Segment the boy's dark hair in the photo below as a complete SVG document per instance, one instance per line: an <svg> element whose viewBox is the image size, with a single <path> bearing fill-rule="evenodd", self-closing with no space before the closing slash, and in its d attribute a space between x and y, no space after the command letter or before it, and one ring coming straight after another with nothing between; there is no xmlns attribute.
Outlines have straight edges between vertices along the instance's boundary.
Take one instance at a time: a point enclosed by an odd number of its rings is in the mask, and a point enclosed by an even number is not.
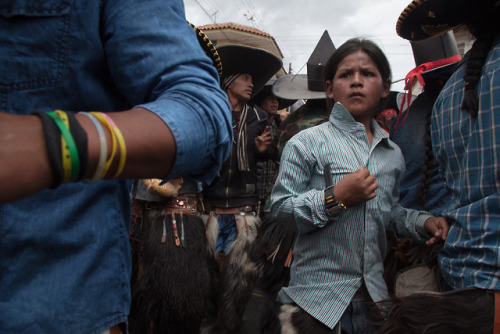
<svg viewBox="0 0 500 334"><path fill-rule="evenodd" d="M332 81L337 71L339 63L347 56L360 50L368 54L376 65L382 77L383 82L389 84L391 83L392 77L391 69L388 61L384 53L373 41L362 38L351 38L334 51L330 57L323 71L325 81ZM387 98L381 100L381 102L377 111L383 110L387 101ZM330 110L335 102L327 97L327 106Z"/></svg>

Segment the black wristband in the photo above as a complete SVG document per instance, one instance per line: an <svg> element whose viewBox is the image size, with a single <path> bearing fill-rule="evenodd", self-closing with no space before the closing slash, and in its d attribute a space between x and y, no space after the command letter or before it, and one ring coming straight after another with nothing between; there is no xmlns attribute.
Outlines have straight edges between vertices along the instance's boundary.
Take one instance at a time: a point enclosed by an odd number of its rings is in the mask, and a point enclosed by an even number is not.
<svg viewBox="0 0 500 334"><path fill-rule="evenodd" d="M66 112L68 117L69 129L74 140L76 145L79 157L80 165L78 180L82 180L85 174L88 164L88 140L87 135L85 131L75 117L75 112Z"/></svg>
<svg viewBox="0 0 500 334"><path fill-rule="evenodd" d="M43 128L45 141L50 163L53 171L55 182L50 188L55 188L61 184L63 180L63 172L61 152L61 139L60 132L57 126L49 115L42 111L35 111L31 113L38 116L41 120Z"/></svg>
<svg viewBox="0 0 500 334"><path fill-rule="evenodd" d="M333 191L334 191L334 186L329 186L324 190L325 204L325 212L327 216L331 218L336 217L347 210L346 206L335 199Z"/></svg>
<svg viewBox="0 0 500 334"><path fill-rule="evenodd" d="M54 172L55 184L50 188L54 188L63 183L64 177L62 162L61 132L60 130L54 121L46 112L40 111L35 111L31 114L39 116L42 122L49 160ZM88 164L88 141L87 134L76 119L74 112L65 112L68 118L69 130L75 143L79 158L80 165L78 179L73 181L83 180Z"/></svg>

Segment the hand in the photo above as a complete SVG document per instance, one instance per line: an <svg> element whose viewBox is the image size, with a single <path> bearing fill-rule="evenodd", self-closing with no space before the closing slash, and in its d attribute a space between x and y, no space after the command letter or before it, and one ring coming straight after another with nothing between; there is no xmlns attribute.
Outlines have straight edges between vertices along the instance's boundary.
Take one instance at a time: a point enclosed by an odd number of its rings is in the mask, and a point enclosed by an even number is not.
<svg viewBox="0 0 500 334"><path fill-rule="evenodd" d="M361 166L356 172L347 175L340 180L334 188L334 193L335 199L348 207L357 204L365 202L376 197L376 190L379 186L375 181L375 177L370 174L369 170Z"/></svg>
<svg viewBox="0 0 500 334"><path fill-rule="evenodd" d="M272 140L271 133L270 134L269 126L266 126L266 127L260 136L255 137L254 141L257 152L261 154L265 153L270 145L271 145Z"/></svg>
<svg viewBox="0 0 500 334"><path fill-rule="evenodd" d="M441 217L431 217L426 220L424 224L424 228L429 234L433 235L425 244L430 245L446 240L449 230L449 224L445 218Z"/></svg>

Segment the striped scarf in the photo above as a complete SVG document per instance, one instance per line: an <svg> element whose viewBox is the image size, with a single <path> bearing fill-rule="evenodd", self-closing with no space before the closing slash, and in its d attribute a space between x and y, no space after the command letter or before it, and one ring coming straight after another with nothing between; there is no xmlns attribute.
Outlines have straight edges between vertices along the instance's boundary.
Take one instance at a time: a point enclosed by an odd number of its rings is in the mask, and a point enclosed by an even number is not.
<svg viewBox="0 0 500 334"><path fill-rule="evenodd" d="M246 122L248 111L248 107L246 103L242 110L239 122L239 128L237 136L237 153L238 167L240 171L250 171L248 159L247 144L247 130L246 132L247 126Z"/></svg>

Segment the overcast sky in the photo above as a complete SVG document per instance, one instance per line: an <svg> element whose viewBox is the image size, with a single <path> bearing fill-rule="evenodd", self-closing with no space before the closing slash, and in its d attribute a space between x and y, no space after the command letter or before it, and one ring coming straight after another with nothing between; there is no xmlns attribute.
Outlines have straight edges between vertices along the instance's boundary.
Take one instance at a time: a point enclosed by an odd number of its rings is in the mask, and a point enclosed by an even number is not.
<svg viewBox="0 0 500 334"><path fill-rule="evenodd" d="M283 64L287 72L290 64L293 73L306 73L305 65L310 55L324 31L327 30L335 46L339 46L349 38L359 36L369 38L378 44L384 51L390 62L394 80L403 79L408 72L415 67L413 56L409 42L399 37L396 33L395 28L398 17L404 8L409 4L411 0L385 0L381 1L365 0L220 0L184 0L186 11L186 18L194 24L199 26L207 24L232 22L257 28L273 36L284 55ZM391 89L401 91L404 85L402 81L394 84Z"/></svg>

